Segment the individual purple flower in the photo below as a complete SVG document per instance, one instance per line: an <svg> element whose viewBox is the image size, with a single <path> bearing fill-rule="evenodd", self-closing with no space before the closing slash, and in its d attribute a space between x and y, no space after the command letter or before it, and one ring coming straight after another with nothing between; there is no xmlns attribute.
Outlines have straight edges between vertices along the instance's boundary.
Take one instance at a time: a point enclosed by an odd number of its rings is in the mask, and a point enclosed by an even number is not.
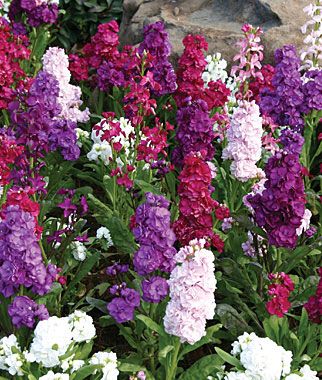
<svg viewBox="0 0 322 380"><path fill-rule="evenodd" d="M116 276L117 274L124 273L128 272L129 268L129 265L127 264L114 263L114 264L106 268L106 274L110 276Z"/></svg>
<svg viewBox="0 0 322 380"><path fill-rule="evenodd" d="M269 159L265 168L266 180L264 186L264 190L260 193L249 195L246 198L253 210L255 222L265 230L268 236L269 244L279 247L294 248L296 245L298 237L296 231L301 226L303 217L305 212L305 197L303 180L301 174L301 166L298 155L292 154L285 152L278 152Z"/></svg>
<svg viewBox="0 0 322 380"><path fill-rule="evenodd" d="M302 135L298 132L287 128L288 129L283 129L281 132L280 140L284 147L284 151L289 152L287 153L293 154L300 155L305 140L304 139Z"/></svg>
<svg viewBox="0 0 322 380"><path fill-rule="evenodd" d="M309 226L311 227L305 231L305 236L309 238L310 238L316 234L317 230L317 228L313 226Z"/></svg>
<svg viewBox="0 0 322 380"><path fill-rule="evenodd" d="M134 236L140 245L139 250L135 253L133 261L136 272L141 275L146 275L158 269L169 274L174 266L173 256L177 253L173 246L176 239L175 235L171 227L170 222L171 215L168 209L169 205L169 201L160 195L155 195L151 193L146 193L146 202L140 205L137 209L135 215L135 221L136 225L133 229Z"/></svg>
<svg viewBox="0 0 322 380"><path fill-rule="evenodd" d="M164 23L160 21L144 26L144 39L137 50L142 57L145 51L150 53L153 57L150 70L153 74L153 78L161 87L161 89L155 92L157 96L173 93L177 88L176 79L176 75L172 65L169 61L169 59L171 52L171 45L169 40L169 36L165 29Z"/></svg>
<svg viewBox="0 0 322 380"><path fill-rule="evenodd" d="M126 82L125 79L123 72L119 69L118 70L112 62L110 62L104 61L97 71L98 77L98 86L101 91L108 91L111 87L115 86L120 87L124 86Z"/></svg>
<svg viewBox="0 0 322 380"><path fill-rule="evenodd" d="M303 90L304 96L304 100L303 105L302 112L306 114L313 110L318 110L318 111L322 109L322 70L318 69L310 70L306 72L303 78L304 80Z"/></svg>
<svg viewBox="0 0 322 380"><path fill-rule="evenodd" d="M71 215L76 212L77 208L77 206L76 205L72 203L72 199L68 198L65 198L63 202L59 204L58 203L58 207L62 209L63 210L63 214L65 218L67 218Z"/></svg>
<svg viewBox="0 0 322 380"><path fill-rule="evenodd" d="M304 124L301 114L301 110L304 99L301 75L299 70L301 65L300 59L297 55L296 48L292 45L287 45L280 49L275 50L275 59L276 63L275 72L272 82L274 89L273 91L266 89L265 88L261 94L261 99L260 106L263 114L270 116L279 126L290 126L294 129L301 130Z"/></svg>
<svg viewBox="0 0 322 380"><path fill-rule="evenodd" d="M154 303L158 303L160 302L168 295L169 287L166 279L162 277L158 276L154 276L149 279L147 279L143 280L141 285L143 293L143 297L142 297L144 301Z"/></svg>
<svg viewBox="0 0 322 380"><path fill-rule="evenodd" d="M112 301L108 303L107 308L109 312L110 315L119 323L123 323L134 319L134 312L135 308L127 302L126 301L125 299L120 297L115 297Z"/></svg>
<svg viewBox="0 0 322 380"><path fill-rule="evenodd" d="M176 132L177 147L173 150L172 160L176 166L181 166L184 158L191 152L204 152L204 159L210 161L213 159L215 151L214 146L212 145L214 138L213 124L209 116L208 107L205 101L201 100L198 100L190 103L189 104L178 109L177 116L177 122L178 126Z"/></svg>
<svg viewBox="0 0 322 380"><path fill-rule="evenodd" d="M140 295L136 290L128 288L124 288L126 289L121 289L120 294L128 304L134 307L134 308L139 306L140 304Z"/></svg>
<svg viewBox="0 0 322 380"><path fill-rule="evenodd" d="M38 320L45 320L49 318L49 314L47 308L43 305L39 305L27 296L17 296L12 303L8 308L8 313L11 318L13 325L17 328L24 326L29 328L33 328L38 317Z"/></svg>

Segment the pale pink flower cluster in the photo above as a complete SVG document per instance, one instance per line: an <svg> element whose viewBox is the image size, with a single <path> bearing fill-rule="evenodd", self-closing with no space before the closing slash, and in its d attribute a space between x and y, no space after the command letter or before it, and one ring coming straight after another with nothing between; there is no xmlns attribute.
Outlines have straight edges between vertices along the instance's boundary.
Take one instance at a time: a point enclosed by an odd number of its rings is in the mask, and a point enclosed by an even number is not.
<svg viewBox="0 0 322 380"><path fill-rule="evenodd" d="M230 159L233 161L231 165L231 172L234 177L243 182L245 182L250 179L264 177L264 172L256 166L257 161L259 161L261 157L261 146L262 148L261 138L263 133L262 122L258 105L254 101L250 102L244 100L238 102L238 107L235 108L231 117L230 127L227 131L227 137L228 143L227 147L223 150L222 157L225 160Z"/></svg>
<svg viewBox="0 0 322 380"><path fill-rule="evenodd" d="M303 42L308 46L301 51L301 58L304 62L304 67L309 69L320 66L320 62L322 59L322 4L321 0L316 0L316 4L310 4L302 10L311 18L302 26L301 30L303 34L307 34Z"/></svg>
<svg viewBox="0 0 322 380"><path fill-rule="evenodd" d="M164 325L166 332L179 337L181 342L187 342L193 344L201 339L205 334L206 320L213 318L216 305L214 296L214 292L216 288L216 279L214 273L214 256L212 252L204 248L206 243L205 239L195 240L190 241L188 246L181 248L175 256L177 265L172 272L169 281L170 295L171 299L167 306L164 321Z"/></svg>
<svg viewBox="0 0 322 380"><path fill-rule="evenodd" d="M79 109L82 104L81 95L82 95L80 87L70 84L71 74L68 68L69 64L68 57L62 48L55 47L49 47L42 59L43 70L55 77L59 84L59 93L58 102L62 109L59 117L76 122L87 122L89 119L89 111L87 107L84 111Z"/></svg>
<svg viewBox="0 0 322 380"><path fill-rule="evenodd" d="M234 61L239 60L239 64L232 67L231 72L231 76L236 76L236 79L242 82L251 77L255 78L264 79L262 74L260 70L262 66L261 62L263 59L263 45L260 44L260 36L263 32L261 28L258 27L256 28L249 24L245 24L242 28L245 37L240 41L236 44L240 47L240 52L234 57Z"/></svg>

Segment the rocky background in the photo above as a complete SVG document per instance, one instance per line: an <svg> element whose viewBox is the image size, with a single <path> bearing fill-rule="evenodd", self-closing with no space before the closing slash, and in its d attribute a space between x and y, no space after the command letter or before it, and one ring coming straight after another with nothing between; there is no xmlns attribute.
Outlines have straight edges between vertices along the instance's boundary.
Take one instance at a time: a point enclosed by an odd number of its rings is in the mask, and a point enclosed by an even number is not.
<svg viewBox="0 0 322 380"><path fill-rule="evenodd" d="M124 0L123 4L124 12L121 27L121 38L122 44L136 44L142 40L142 30L144 25L160 20L164 21L172 42L174 58L183 52L182 40L185 35L191 33L204 35L209 42L209 53L221 52L225 60L231 60L236 53L235 43L242 37L240 29L245 22L251 23L255 26L261 26L265 32L262 40L265 46L265 62L272 62L275 49L289 43L295 44L298 48L302 48L303 38L300 28L305 22L306 18L303 9L311 0L187 0Z"/></svg>

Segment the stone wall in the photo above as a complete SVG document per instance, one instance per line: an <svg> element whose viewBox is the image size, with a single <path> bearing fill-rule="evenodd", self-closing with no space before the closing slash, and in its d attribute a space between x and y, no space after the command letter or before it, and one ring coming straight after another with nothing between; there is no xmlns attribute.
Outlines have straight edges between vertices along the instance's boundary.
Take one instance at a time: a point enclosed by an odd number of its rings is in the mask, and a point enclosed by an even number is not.
<svg viewBox="0 0 322 380"><path fill-rule="evenodd" d="M236 52L235 42L242 37L240 29L245 22L262 27L265 32L263 39L265 47L265 61L270 63L273 59L273 53L276 48L286 44L295 44L298 48L302 48L303 36L300 31L300 27L305 23L306 17L302 10L305 6L309 4L311 0L184 0L124 0L124 14L121 26L121 44L138 44L142 39L142 30L144 25L160 20L164 21L172 43L174 57L181 54L183 49L181 41L187 33L204 34L209 44L209 53L221 52L226 60L231 60Z"/></svg>

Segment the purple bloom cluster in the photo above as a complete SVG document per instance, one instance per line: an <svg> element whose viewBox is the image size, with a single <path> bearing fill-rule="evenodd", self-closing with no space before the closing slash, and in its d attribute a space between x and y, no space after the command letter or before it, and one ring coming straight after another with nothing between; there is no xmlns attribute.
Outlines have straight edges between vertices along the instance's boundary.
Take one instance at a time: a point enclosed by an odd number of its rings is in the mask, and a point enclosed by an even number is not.
<svg viewBox="0 0 322 380"><path fill-rule="evenodd" d="M209 116L208 107L205 101L201 100L190 102L189 104L178 109L177 116L177 123L178 125L176 133L176 138L178 145L174 150L172 158L174 163L179 166L182 164L184 158L191 152L202 152L205 160L211 160L214 156L215 150L212 144L214 137L213 124Z"/></svg>
<svg viewBox="0 0 322 380"><path fill-rule="evenodd" d="M121 264L117 262L110 266L106 268L106 274L110 276L116 276L117 274L124 273L128 272L129 268L129 265L127 264Z"/></svg>
<svg viewBox="0 0 322 380"><path fill-rule="evenodd" d="M40 248L35 235L35 218L28 212L22 211L19 206L8 206L2 213L2 219L0 223L0 291L5 297L9 297L14 294L21 284L30 289L35 293L42 295L48 292L57 274L57 269L55 265L50 264L46 267L43 262Z"/></svg>
<svg viewBox="0 0 322 380"><path fill-rule="evenodd" d="M125 86L126 82L124 74L119 68L115 67L114 63L110 61L104 61L98 69L97 71L98 77L98 86L101 91L107 91L110 87L114 86L121 87Z"/></svg>
<svg viewBox="0 0 322 380"><path fill-rule="evenodd" d="M306 114L313 110L322 110L322 70L314 69L316 70L310 70L305 73L305 82L303 86L304 98L304 103L303 112Z"/></svg>
<svg viewBox="0 0 322 380"><path fill-rule="evenodd" d="M276 64L274 76L272 80L273 90L264 89L261 95L261 101L260 106L263 113L271 117L275 122L281 126L290 126L297 130L301 130L303 126L303 120L301 116L301 110L304 98L302 88L302 84L301 75L299 70L301 65L300 59L297 55L296 48L292 45L287 45L280 49L275 50L275 58Z"/></svg>
<svg viewBox="0 0 322 380"><path fill-rule="evenodd" d="M133 233L135 238L140 245L139 249L134 256L134 267L137 273L141 275L146 275L155 271L160 270L167 273L171 272L175 265L174 256L176 251L173 245L176 239L175 235L170 225L170 220L169 201L160 195L155 195L151 193L146 193L146 202L140 205L137 209L135 215L135 219L136 225L133 229Z"/></svg>
<svg viewBox="0 0 322 380"><path fill-rule="evenodd" d="M167 281L165 278L158 276L153 276L152 278L146 279L142 281L143 300L147 302L154 303L158 303L164 299L168 294L169 290L169 286Z"/></svg>
<svg viewBox="0 0 322 380"><path fill-rule="evenodd" d="M20 19L22 14L25 13L27 17L27 21L29 25L33 27L37 27L43 24L53 24L57 21L58 15L58 5L49 1L24 0L12 0L9 10L9 15L10 19L14 21L17 17Z"/></svg>
<svg viewBox="0 0 322 380"><path fill-rule="evenodd" d="M301 174L301 167L298 155L285 152L278 152L269 159L265 169L267 179L264 185L265 187L262 193L247 196L247 200L253 208L255 221L258 225L266 230L268 237L269 243L278 247L295 248L297 241L297 235L296 230L300 227L305 210L305 197L303 180Z"/></svg>
<svg viewBox="0 0 322 380"><path fill-rule="evenodd" d="M144 27L144 39L137 51L143 56L144 51L148 51L153 57L151 68L149 69L153 74L153 79L161 86L161 90L155 91L157 96L173 93L177 89L176 79L176 75L172 65L169 61L169 59L171 52L171 45L169 41L169 34L165 31L164 22L159 21Z"/></svg>
<svg viewBox="0 0 322 380"><path fill-rule="evenodd" d="M112 301L108 303L107 308L111 316L119 323L123 323L134 319L134 309L140 305L140 294L136 290L132 289L126 287L126 283L122 283L121 285L115 285L110 288L110 293L117 296Z"/></svg>
<svg viewBox="0 0 322 380"><path fill-rule="evenodd" d="M300 155L304 141L305 141L303 136L299 133L291 129L283 129L281 133L280 140L284 147L284 151L288 153L293 154Z"/></svg>
<svg viewBox="0 0 322 380"><path fill-rule="evenodd" d="M39 305L27 296L17 296L12 303L8 308L8 313L12 320L13 325L17 328L24 326L29 328L33 328L37 317L39 321L40 320L46 320L50 317L47 309L45 305L41 304Z"/></svg>
<svg viewBox="0 0 322 380"><path fill-rule="evenodd" d="M28 94L24 100L12 102L9 106L12 121L15 128L18 143L28 146L33 152L52 151L60 149L63 156L66 160L74 160L78 158L80 151L77 145L77 138L75 130L77 126L76 122L59 118L61 107L57 100L59 95L59 83L52 75L40 70L31 86Z"/></svg>

